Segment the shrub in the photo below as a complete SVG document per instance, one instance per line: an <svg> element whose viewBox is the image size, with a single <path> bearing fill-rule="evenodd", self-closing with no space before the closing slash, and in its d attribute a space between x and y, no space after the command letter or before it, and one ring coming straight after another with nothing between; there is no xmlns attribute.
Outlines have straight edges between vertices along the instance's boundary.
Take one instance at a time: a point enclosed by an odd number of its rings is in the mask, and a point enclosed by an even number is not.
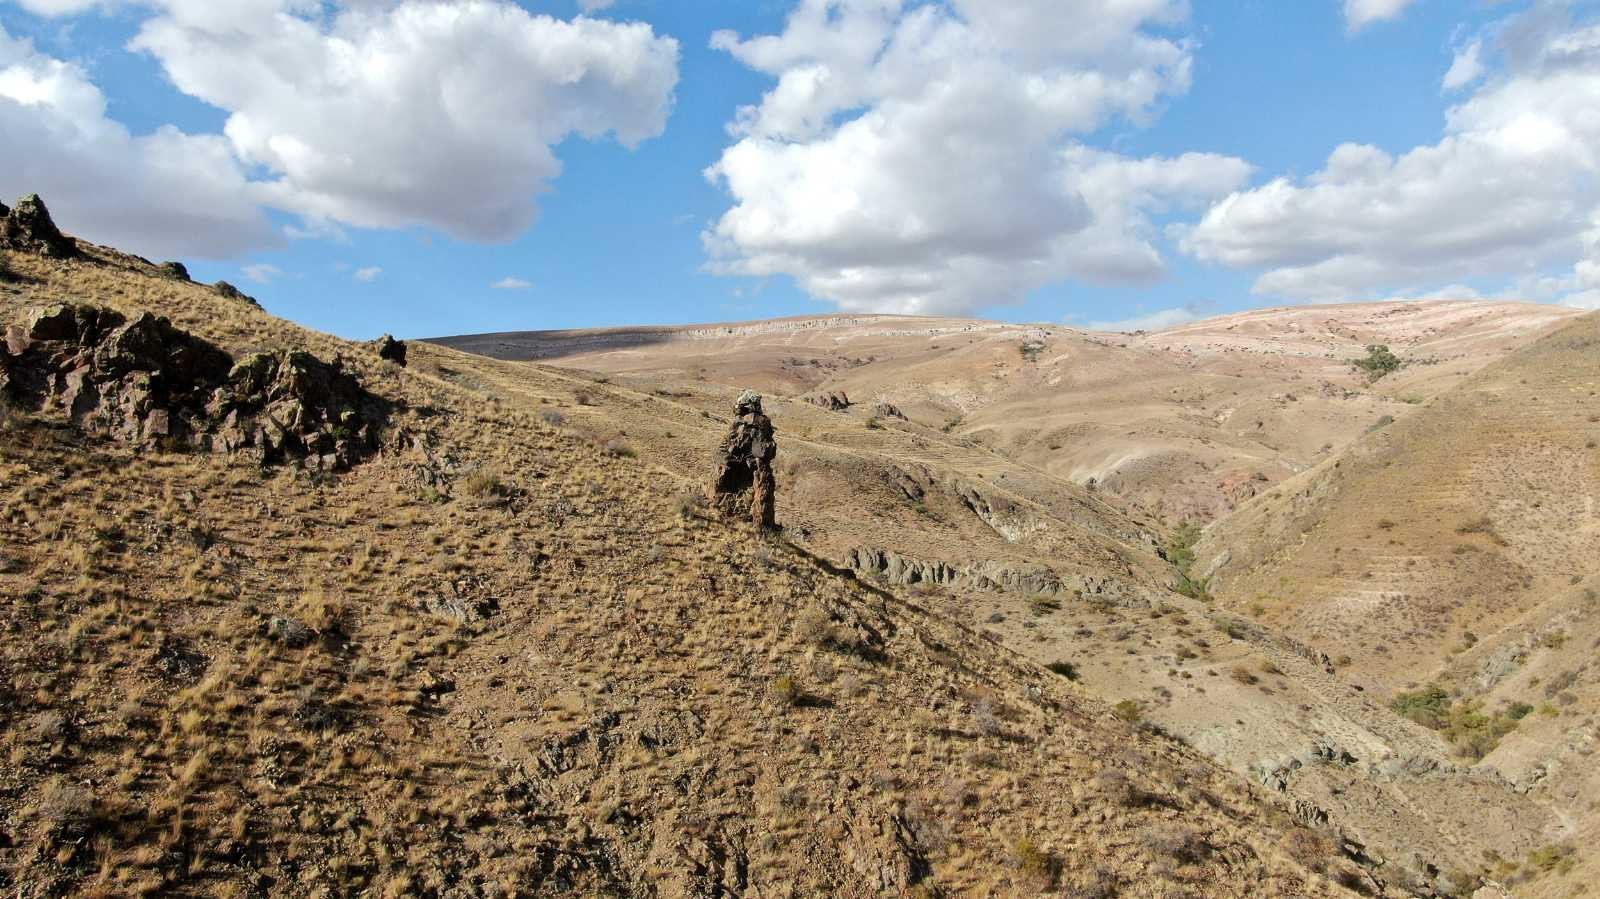
<svg viewBox="0 0 1600 899"><path fill-rule="evenodd" d="M1233 668L1230 675L1233 680L1244 685L1253 685L1258 683L1258 679L1254 673L1244 666L1240 665Z"/></svg>
<svg viewBox="0 0 1600 899"><path fill-rule="evenodd" d="M1029 598L1028 603L1030 609L1036 616L1043 616L1059 610L1062 604L1055 598L1041 595L1037 595Z"/></svg>
<svg viewBox="0 0 1600 899"><path fill-rule="evenodd" d="M801 697L801 692L795 679L787 674L773 678L769 684L768 691L770 695L780 706L792 706L797 705Z"/></svg>
<svg viewBox="0 0 1600 899"><path fill-rule="evenodd" d="M1356 368L1366 373L1373 382L1400 369L1405 363L1386 345L1368 345L1367 350L1367 357L1351 360L1351 364Z"/></svg>
<svg viewBox="0 0 1600 899"><path fill-rule="evenodd" d="M677 514L681 517L686 519L696 517L701 510L704 498L700 492L690 489L679 492L674 499L674 507Z"/></svg>
<svg viewBox="0 0 1600 899"><path fill-rule="evenodd" d="M1143 703L1133 699L1119 701L1113 708L1113 713L1118 719L1132 723L1140 721L1143 716Z"/></svg>
<svg viewBox="0 0 1600 899"><path fill-rule="evenodd" d="M612 438L603 444L603 450L606 454L616 458L634 458L637 454L633 448L624 440L620 438Z"/></svg>
<svg viewBox="0 0 1600 899"><path fill-rule="evenodd" d="M1016 841L1012 848L1013 861L1023 878L1033 885L1043 889L1048 889L1054 886L1060 874L1061 862L1052 854L1025 837Z"/></svg>
<svg viewBox="0 0 1600 899"><path fill-rule="evenodd" d="M1531 711L1531 707L1524 709L1522 704L1515 705L1505 712L1484 713L1481 702L1466 699L1455 701L1444 688L1435 683L1416 691L1400 693L1391 702L1391 708L1400 715L1438 732L1464 757L1475 761L1492 752L1502 738L1517 728L1520 720Z"/></svg>
<svg viewBox="0 0 1600 899"><path fill-rule="evenodd" d="M1054 673L1072 681L1077 681L1079 674L1074 663L1062 660L1049 663L1046 667Z"/></svg>
<svg viewBox="0 0 1600 899"><path fill-rule="evenodd" d="M462 483L461 490L465 495L475 497L486 497L503 495L505 490L504 485L498 476L491 472L480 469L468 475Z"/></svg>
<svg viewBox="0 0 1600 899"><path fill-rule="evenodd" d="M1528 866L1544 872L1557 871L1564 873L1569 872L1575 863L1574 851L1570 845L1557 843L1544 846L1530 851L1527 856Z"/></svg>
<svg viewBox="0 0 1600 899"><path fill-rule="evenodd" d="M566 424L567 419L563 414L555 410L546 409L540 412L539 417L542 422L548 426L558 428Z"/></svg>

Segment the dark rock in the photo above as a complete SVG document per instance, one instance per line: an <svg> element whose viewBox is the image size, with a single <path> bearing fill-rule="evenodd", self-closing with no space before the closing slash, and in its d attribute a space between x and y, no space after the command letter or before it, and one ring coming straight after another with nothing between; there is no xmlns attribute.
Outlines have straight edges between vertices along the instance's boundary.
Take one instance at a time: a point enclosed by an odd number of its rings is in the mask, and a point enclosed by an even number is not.
<svg viewBox="0 0 1600 899"><path fill-rule="evenodd" d="M394 362L402 367L406 365L407 346L405 342L397 340L391 335L384 333L374 344L378 356L382 359Z"/></svg>
<svg viewBox="0 0 1600 899"><path fill-rule="evenodd" d="M773 426L769 418L763 414L761 395L747 390L736 402L736 418L718 451L718 470L711 489L711 503L727 517L748 517L759 527L766 529L775 527L776 483L772 464L777 452Z"/></svg>
<svg viewBox="0 0 1600 899"><path fill-rule="evenodd" d="M906 416L894 405L888 402L880 401L874 405L874 414L879 416L904 420L908 420Z"/></svg>
<svg viewBox="0 0 1600 899"><path fill-rule="evenodd" d="M807 397L806 401L811 404L830 411L846 411L852 404L845 392L830 392Z"/></svg>
<svg viewBox="0 0 1600 899"><path fill-rule="evenodd" d="M6 331L6 352L0 355L0 392L13 403L37 411L60 411L83 429L111 434L136 443L166 441L198 449L231 452L252 451L264 465L298 459L311 469L333 470L350 467L377 450L389 405L366 391L338 362L325 363L306 352L257 353L236 364L226 352L173 326L167 319L144 313L128 321L115 311L94 306L60 305L36 310Z"/></svg>
<svg viewBox="0 0 1600 899"><path fill-rule="evenodd" d="M14 208L6 209L0 221L0 248L35 253L56 258L69 258L79 255L76 242L59 231L42 200L35 194L20 199Z"/></svg>
<svg viewBox="0 0 1600 899"><path fill-rule="evenodd" d="M260 303L254 298L240 291L237 287L226 281L217 281L212 288L222 297L243 302L260 309Z"/></svg>
<svg viewBox="0 0 1600 899"><path fill-rule="evenodd" d="M185 265L175 261L169 261L157 266L157 273L163 277L183 282L190 282L191 278Z"/></svg>

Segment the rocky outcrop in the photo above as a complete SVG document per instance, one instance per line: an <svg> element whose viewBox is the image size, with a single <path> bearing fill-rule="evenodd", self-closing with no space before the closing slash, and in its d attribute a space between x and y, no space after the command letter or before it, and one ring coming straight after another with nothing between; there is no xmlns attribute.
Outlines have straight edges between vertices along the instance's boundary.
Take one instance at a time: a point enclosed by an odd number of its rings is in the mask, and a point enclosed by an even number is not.
<svg viewBox="0 0 1600 899"><path fill-rule="evenodd" d="M228 299L239 301L260 309L260 303L254 298L244 293L227 281L217 281L212 288L221 296Z"/></svg>
<svg viewBox="0 0 1600 899"><path fill-rule="evenodd" d="M186 267L183 263L175 261L168 261L156 266L158 274L169 279L186 283L192 281Z"/></svg>
<svg viewBox="0 0 1600 899"><path fill-rule="evenodd" d="M813 395L806 398L806 402L829 411L843 412L848 410L852 404L845 392L840 391L836 392L829 392Z"/></svg>
<svg viewBox="0 0 1600 899"><path fill-rule="evenodd" d="M373 343L374 348L380 359L393 362L402 367L406 366L407 352L407 346L405 342L395 339L392 335L384 334Z"/></svg>
<svg viewBox="0 0 1600 899"><path fill-rule="evenodd" d="M884 401L880 401L874 405L874 414L878 416L903 420L909 420L898 407L891 403Z"/></svg>
<svg viewBox="0 0 1600 899"><path fill-rule="evenodd" d="M4 349L0 351L0 394L21 408L61 413L82 428L142 444L161 442L204 450L255 455L264 465L296 460L313 469L335 470L349 467L374 452L387 418L387 403L367 392L338 362L327 363L299 350L253 354L237 362L216 346L174 327L167 319L143 313L130 320L110 309L83 305L59 305L36 310L6 330Z"/></svg>
<svg viewBox="0 0 1600 899"><path fill-rule="evenodd" d="M857 547L845 556L842 564L853 571L899 585L929 584L953 589L976 590L1036 597L1084 597L1126 606L1147 606L1148 602L1135 596L1122 584L1114 579L1082 574L1062 574L1043 564L992 560L960 562L921 559L879 547Z"/></svg>
<svg viewBox="0 0 1600 899"><path fill-rule="evenodd" d="M30 195L18 201L13 209L0 204L0 248L32 253L57 258L70 258L78 255L77 245L73 239L62 234L53 221L43 201L36 195Z"/></svg>
<svg viewBox="0 0 1600 899"><path fill-rule="evenodd" d="M761 395L747 390L736 402L736 418L717 452L717 472L711 488L711 503L727 517L746 517L765 530L775 527L776 486L773 463L777 450L772 423L763 413Z"/></svg>

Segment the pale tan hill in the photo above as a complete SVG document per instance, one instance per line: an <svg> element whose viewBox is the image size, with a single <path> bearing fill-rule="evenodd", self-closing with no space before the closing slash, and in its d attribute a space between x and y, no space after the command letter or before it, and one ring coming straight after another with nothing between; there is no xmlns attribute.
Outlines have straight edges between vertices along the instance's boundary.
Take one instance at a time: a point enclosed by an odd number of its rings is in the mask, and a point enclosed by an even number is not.
<svg viewBox="0 0 1600 899"><path fill-rule="evenodd" d="M1593 845L1600 830L1595 714L1600 711L1600 671L1593 658L1600 641L1600 329L1600 316L1590 314L1498 362L1432 401L1416 414L1373 431L1342 456L1276 488L1210 529L1200 548L1200 569L1214 573L1213 590L1231 607L1340 656L1342 677L1384 700L1437 685L1440 691L1425 704L1420 694L1409 701L1455 740L1459 752L1509 779L1518 789L1547 802L1565 822L1566 846ZM1590 853L1575 870L1530 894L1562 896L1565 884L1582 884L1595 873ZM1551 858L1552 867L1569 867L1575 859Z"/></svg>
<svg viewBox="0 0 1600 899"><path fill-rule="evenodd" d="M1294 332L1278 341L1269 327L1253 338L1251 354L1136 346L1161 335L1106 336L1053 328L896 317L830 317L690 328L510 335L461 339L475 349L559 364L562 369L483 363L507 393L529 375L570 379L570 419L596 434L621 434L691 478L704 467L734 393L751 385L788 394L768 402L784 443L779 482L781 517L796 539L819 554L980 628L1042 663L1069 663L1084 686L1107 701L1124 703L1229 767L1291 797L1307 821L1326 820L1379 859L1422 859L1467 881L1476 873L1495 873L1487 857L1519 858L1566 835L1560 816L1498 778L1458 764L1446 742L1332 676L1314 640L1296 641L1169 592L1177 574L1150 551L1165 548L1167 527L1143 513L1136 490L1177 493L1187 505L1207 490L1226 499L1211 512L1271 487L1242 466L1220 484L1206 464L1194 464L1195 480L1173 484L1174 473L1203 453L1219 468L1248 459L1322 458L1333 452L1324 434L1351 443L1384 415L1411 415L1421 405L1389 397L1386 381L1371 389L1348 363L1372 339L1389 339L1412 359L1421 335L1484 349L1484 358L1459 359L1433 382L1446 384L1574 313L1515 304L1384 304L1274 313L1288 322L1309 314L1379 322L1345 335L1343 349L1308 351ZM1061 458L1114 454L1106 481L1092 485L1054 472ZM807 402L843 392L855 405L834 411ZM1072 435L1039 431L1033 424L1073 420Z"/></svg>
<svg viewBox="0 0 1600 899"><path fill-rule="evenodd" d="M413 345L409 369L379 361L373 349L302 330L206 287L167 277L143 262L91 248L89 261L4 256L17 281L0 286L0 322L17 323L29 308L66 301L161 315L227 352L302 350L334 358L393 409L379 456L338 475L80 433L59 410L7 410L0 433L0 699L0 887L24 895L840 895L1337 895L1379 888L1327 835L1293 824L1275 800L1173 742L1130 724L1068 682L927 604L857 582L794 545L711 520L682 496L694 486L646 440L543 414L559 405L624 422L645 398L549 372ZM1084 523L1104 551L1138 554Z"/></svg>
<svg viewBox="0 0 1600 899"><path fill-rule="evenodd" d="M830 316L718 325L497 334L438 339L443 344L504 359L536 361L632 378L640 385L707 383L733 388L751 387L795 399L843 392L864 420L886 402L920 425L982 444L1054 478L1093 487L1134 513L1207 522L1275 483L1326 459L1384 416L1400 417L1414 405L1578 313L1558 307L1509 303L1395 302L1266 310L1212 319L1153 334L1100 334L1056 326L893 316ZM1414 365L1371 390L1348 363L1375 343L1387 343Z"/></svg>

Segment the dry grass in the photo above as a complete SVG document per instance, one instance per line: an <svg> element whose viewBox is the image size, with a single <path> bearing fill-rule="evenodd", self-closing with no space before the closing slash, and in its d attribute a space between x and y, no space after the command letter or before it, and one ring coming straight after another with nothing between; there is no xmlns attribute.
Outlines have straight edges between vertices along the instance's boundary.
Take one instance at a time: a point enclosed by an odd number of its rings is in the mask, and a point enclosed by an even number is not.
<svg viewBox="0 0 1600 899"><path fill-rule="evenodd" d="M30 893L130 895L670 895L708 889L738 894L851 895L919 890L938 895L1020 895L1059 883L1135 882L1166 891L1226 884L1256 896L1336 894L1278 851L1276 831L1258 819L1259 799L1182 748L1120 723L1060 678L1014 657L959 623L837 576L790 547L684 511L673 498L686 487L670 474L540 420L533 398L559 389L539 371L413 346L411 370L380 365L357 348L141 271L20 261L38 283L24 296L0 292L0 313L56 295L152 309L231 348L296 345L344 355L374 390L405 404L396 424L413 438L339 479L246 468L224 457L135 451L61 428L48 417L10 415L0 434L0 591L22 600L0 606L0 798L13 825L0 845L0 874ZM1199 799L1197 780L1140 788L1161 803L1115 802L1085 786L1104 760L1135 747L1146 778L1200 765L1221 806ZM1206 830L1217 852L1166 871L1134 836L1180 815ZM483 471L516 490L468 486Z"/></svg>

